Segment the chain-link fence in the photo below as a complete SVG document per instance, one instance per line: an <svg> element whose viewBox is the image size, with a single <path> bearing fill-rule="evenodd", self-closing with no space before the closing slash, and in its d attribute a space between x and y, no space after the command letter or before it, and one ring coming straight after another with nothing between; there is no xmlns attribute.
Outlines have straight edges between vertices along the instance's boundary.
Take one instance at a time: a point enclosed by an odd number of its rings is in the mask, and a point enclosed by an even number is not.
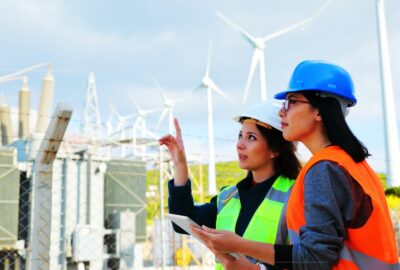
<svg viewBox="0 0 400 270"><path fill-rule="evenodd" d="M61 269L141 269L147 267L159 268L179 266L183 267L191 265L203 268L214 264L213 256L204 247L187 237L173 233L171 223L164 219L161 223L160 212L150 226L146 224L147 205L146 196L146 163L142 161L124 160L111 160L90 154L90 150L74 154L59 153L52 166L49 181L45 180L47 176L42 176L38 174L33 163L27 162L22 166L17 161L17 151L13 148L0 148L0 269Z"/></svg>
<svg viewBox="0 0 400 270"><path fill-rule="evenodd" d="M154 187L153 194L146 193L146 163L142 161L110 159L92 154L86 150L73 154L59 153L53 164L51 174L51 185L43 181L38 186L38 176L33 163L18 163L17 151L12 147L0 149L0 270L39 269L89 269L93 270L116 269L175 269L184 269L188 268L209 269L214 268L214 256L197 241L188 236L175 234L168 219L160 219L162 212L160 207L152 220L146 220L148 205L154 205L151 200L167 199L160 188L165 188L168 175L161 177L160 185ZM399 224L400 213L394 211L392 215L397 237L400 239ZM35 219L39 219L43 227L34 229Z"/></svg>

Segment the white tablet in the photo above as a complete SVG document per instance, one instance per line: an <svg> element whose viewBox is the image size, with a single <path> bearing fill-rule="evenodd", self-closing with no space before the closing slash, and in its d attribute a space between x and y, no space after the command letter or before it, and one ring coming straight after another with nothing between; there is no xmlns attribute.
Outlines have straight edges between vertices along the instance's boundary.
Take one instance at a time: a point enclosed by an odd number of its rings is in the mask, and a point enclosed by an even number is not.
<svg viewBox="0 0 400 270"><path fill-rule="evenodd" d="M187 216L172 214L165 214L165 216L182 229L190 235L191 235L203 244L204 244L203 241L191 232L189 225L192 225L201 229L201 226L188 217ZM234 253L230 253L228 254L236 258L238 258L240 257L236 254Z"/></svg>
<svg viewBox="0 0 400 270"><path fill-rule="evenodd" d="M188 217L187 216L172 214L165 214L165 216L182 229L187 233L191 235L192 235L189 225L192 225L201 229L201 226ZM194 235L193 235L195 238L202 242L200 239L199 239Z"/></svg>

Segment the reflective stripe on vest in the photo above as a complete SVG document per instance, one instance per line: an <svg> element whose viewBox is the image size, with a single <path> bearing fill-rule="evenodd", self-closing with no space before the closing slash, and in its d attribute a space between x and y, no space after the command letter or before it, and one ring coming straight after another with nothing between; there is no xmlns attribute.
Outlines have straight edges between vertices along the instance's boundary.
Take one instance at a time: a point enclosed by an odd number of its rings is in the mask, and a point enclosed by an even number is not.
<svg viewBox="0 0 400 270"><path fill-rule="evenodd" d="M338 264L333 267L333 269L368 270L376 269L389 270L399 269L398 258L393 228L387 206L383 189L377 176L369 166L365 160L356 164L347 153L337 146L331 146L317 152L305 166L300 173L293 188L290 199L288 203L287 218L290 239L293 244L300 242L299 231L302 226L306 225L304 210L304 177L310 168L316 163L322 160L326 160L334 162L345 169L351 175L354 180L358 182L365 192L371 199L373 209L371 215L366 223L361 228L355 229L347 228L347 237L344 241L344 245L340 253Z"/></svg>
<svg viewBox="0 0 400 270"><path fill-rule="evenodd" d="M246 229L243 235L244 239L273 244L286 244L289 242L285 216L286 210L286 206L294 181L280 175L276 180L255 212ZM240 213L241 205L237 187L234 185L223 189L218 196L217 201L217 206L218 212L216 224L216 229L220 229L235 232L236 223ZM221 265L217 264L215 269L223 269ZM249 258L251 261L256 262L256 260Z"/></svg>

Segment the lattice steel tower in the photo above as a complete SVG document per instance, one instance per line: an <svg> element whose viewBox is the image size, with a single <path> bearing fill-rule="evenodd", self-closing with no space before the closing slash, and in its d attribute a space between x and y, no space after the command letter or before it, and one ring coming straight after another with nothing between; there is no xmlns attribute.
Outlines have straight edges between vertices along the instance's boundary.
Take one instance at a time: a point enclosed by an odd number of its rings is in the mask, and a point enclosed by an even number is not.
<svg viewBox="0 0 400 270"><path fill-rule="evenodd" d="M89 72L85 103L83 115L83 122L82 131L85 137L90 137L94 139L99 138L100 127L101 123L98 99L96 89L95 81L95 77L93 72Z"/></svg>

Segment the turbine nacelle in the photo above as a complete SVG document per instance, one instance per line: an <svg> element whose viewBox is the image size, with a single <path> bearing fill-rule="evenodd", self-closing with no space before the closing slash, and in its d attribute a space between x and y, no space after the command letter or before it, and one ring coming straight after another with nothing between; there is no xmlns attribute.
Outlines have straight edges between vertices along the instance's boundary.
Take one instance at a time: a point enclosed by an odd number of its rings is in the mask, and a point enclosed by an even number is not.
<svg viewBox="0 0 400 270"><path fill-rule="evenodd" d="M259 37L255 37L257 38L254 38L254 44L256 49L264 50L266 47L266 45L264 39Z"/></svg>
<svg viewBox="0 0 400 270"><path fill-rule="evenodd" d="M204 77L201 82L202 82L202 85L207 88L212 86L214 84L212 80L208 77Z"/></svg>

